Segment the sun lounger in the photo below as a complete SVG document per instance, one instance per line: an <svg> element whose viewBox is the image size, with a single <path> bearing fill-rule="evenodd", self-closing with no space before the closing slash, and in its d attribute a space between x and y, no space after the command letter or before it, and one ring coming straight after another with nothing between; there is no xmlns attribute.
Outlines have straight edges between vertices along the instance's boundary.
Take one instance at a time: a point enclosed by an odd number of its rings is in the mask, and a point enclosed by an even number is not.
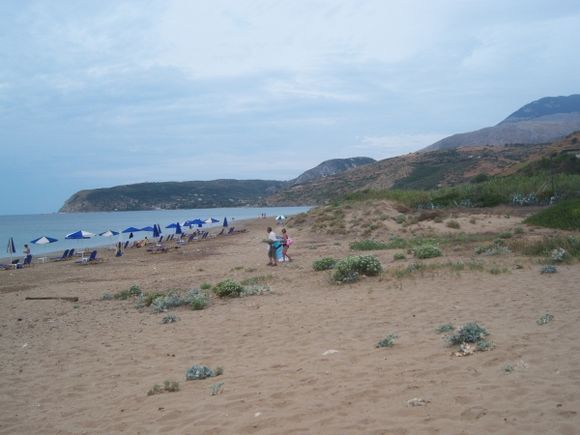
<svg viewBox="0 0 580 435"><path fill-rule="evenodd" d="M75 253L75 248L73 248L69 251L67 259L68 258L73 258L73 257Z"/></svg>
<svg viewBox="0 0 580 435"><path fill-rule="evenodd" d="M22 263L21 263L17 260L12 261L11 265L13 269L21 269L27 266L31 266L32 262L32 255L28 254L24 259Z"/></svg>
<svg viewBox="0 0 580 435"><path fill-rule="evenodd" d="M160 244L159 244L154 247L149 248L148 247L147 252L152 253L165 253L169 251L169 248L164 245Z"/></svg>
<svg viewBox="0 0 580 435"><path fill-rule="evenodd" d="M10 264L0 264L0 269L3 270L9 270L16 269L20 261L20 259L13 259Z"/></svg>
<svg viewBox="0 0 580 435"><path fill-rule="evenodd" d="M97 250L93 250L90 255L89 257L84 257L79 260L76 261L77 264L85 265L88 264L96 263L101 261L102 260L97 258Z"/></svg>
<svg viewBox="0 0 580 435"><path fill-rule="evenodd" d="M66 249L60 257L51 257L51 260L58 261L62 261L67 259L69 254L69 249Z"/></svg>

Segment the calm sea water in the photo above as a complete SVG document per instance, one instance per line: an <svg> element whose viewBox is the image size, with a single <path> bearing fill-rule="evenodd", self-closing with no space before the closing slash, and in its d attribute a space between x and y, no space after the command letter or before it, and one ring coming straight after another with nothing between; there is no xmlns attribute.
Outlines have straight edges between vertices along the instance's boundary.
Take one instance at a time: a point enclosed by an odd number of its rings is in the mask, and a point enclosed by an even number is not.
<svg viewBox="0 0 580 435"><path fill-rule="evenodd" d="M264 212L269 218L281 215L289 216L306 211L311 207L275 207L273 208L226 208L183 210L170 210L115 212L20 215L0 216L0 257L5 258L10 257L6 250L9 238L13 237L16 249L15 257L21 257L24 244L28 242L33 255L40 255L72 248L76 249L112 245L120 241L128 240L130 234L126 233L111 237L102 237L98 234L110 229L119 232L130 226L140 228L157 224L161 226L164 235L174 233L174 229L164 229L167 224L198 218L205 220L211 217L219 219L220 223L209 225L204 225L204 229L213 229L217 231L222 225L223 220L226 216L230 226L236 226L236 221L258 217ZM98 235L91 239L79 240L65 240L65 235L78 230L85 230ZM32 245L30 241L42 236L48 236L58 239L57 242L45 245ZM152 232L136 232L133 240L138 240L147 237L152 239Z"/></svg>

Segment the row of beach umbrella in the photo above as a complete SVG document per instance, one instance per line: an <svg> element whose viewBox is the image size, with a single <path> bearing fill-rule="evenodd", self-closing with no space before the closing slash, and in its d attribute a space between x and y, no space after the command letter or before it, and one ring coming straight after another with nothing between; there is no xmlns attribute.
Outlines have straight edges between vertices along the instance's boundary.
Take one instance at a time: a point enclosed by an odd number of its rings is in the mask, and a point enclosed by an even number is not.
<svg viewBox="0 0 580 435"><path fill-rule="evenodd" d="M190 228L193 226L201 227L206 224L212 224L220 222L218 219L211 217L205 220L198 219L188 220L181 224L178 222L169 224L164 228L175 228L175 234L182 234L182 226L187 226ZM141 228L131 226L121 231L121 233L129 233L132 239L133 233L143 231L152 232L154 238L159 237L162 232L161 228L157 223L152 226L148 226ZM73 240L89 239L96 236L96 234L83 230L79 230L66 235L64 239ZM59 240L48 236L41 236L29 242L38 245L44 245L56 242ZM11 258L16 251L12 236L8 242L6 252L10 254ZM119 232L109 229L97 235L104 237L111 237L119 235ZM224 228L228 226L227 218L224 218L223 223Z"/></svg>

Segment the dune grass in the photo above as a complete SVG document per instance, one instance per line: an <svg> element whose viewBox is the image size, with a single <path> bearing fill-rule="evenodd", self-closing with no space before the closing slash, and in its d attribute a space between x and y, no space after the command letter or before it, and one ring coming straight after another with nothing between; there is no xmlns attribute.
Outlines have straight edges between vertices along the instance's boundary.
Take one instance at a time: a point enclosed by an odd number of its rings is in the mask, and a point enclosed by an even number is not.
<svg viewBox="0 0 580 435"><path fill-rule="evenodd" d="M580 230L580 199L575 199L562 202L539 212L527 218L524 222L525 223L550 228L569 230Z"/></svg>

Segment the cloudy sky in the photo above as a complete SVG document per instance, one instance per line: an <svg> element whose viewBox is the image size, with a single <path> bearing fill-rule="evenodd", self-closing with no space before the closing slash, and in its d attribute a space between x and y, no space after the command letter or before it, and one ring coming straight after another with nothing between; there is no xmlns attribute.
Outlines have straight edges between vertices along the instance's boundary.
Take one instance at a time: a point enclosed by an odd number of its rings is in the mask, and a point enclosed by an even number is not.
<svg viewBox="0 0 580 435"><path fill-rule="evenodd" d="M0 0L0 136L2 197L0 214L54 212L74 191L147 181L207 180L220 178L259 179L291 179L326 159L366 155L378 159L415 151L448 135L495 124L526 103L545 96L567 95L580 92L580 2L574 0L203 0Z"/></svg>

